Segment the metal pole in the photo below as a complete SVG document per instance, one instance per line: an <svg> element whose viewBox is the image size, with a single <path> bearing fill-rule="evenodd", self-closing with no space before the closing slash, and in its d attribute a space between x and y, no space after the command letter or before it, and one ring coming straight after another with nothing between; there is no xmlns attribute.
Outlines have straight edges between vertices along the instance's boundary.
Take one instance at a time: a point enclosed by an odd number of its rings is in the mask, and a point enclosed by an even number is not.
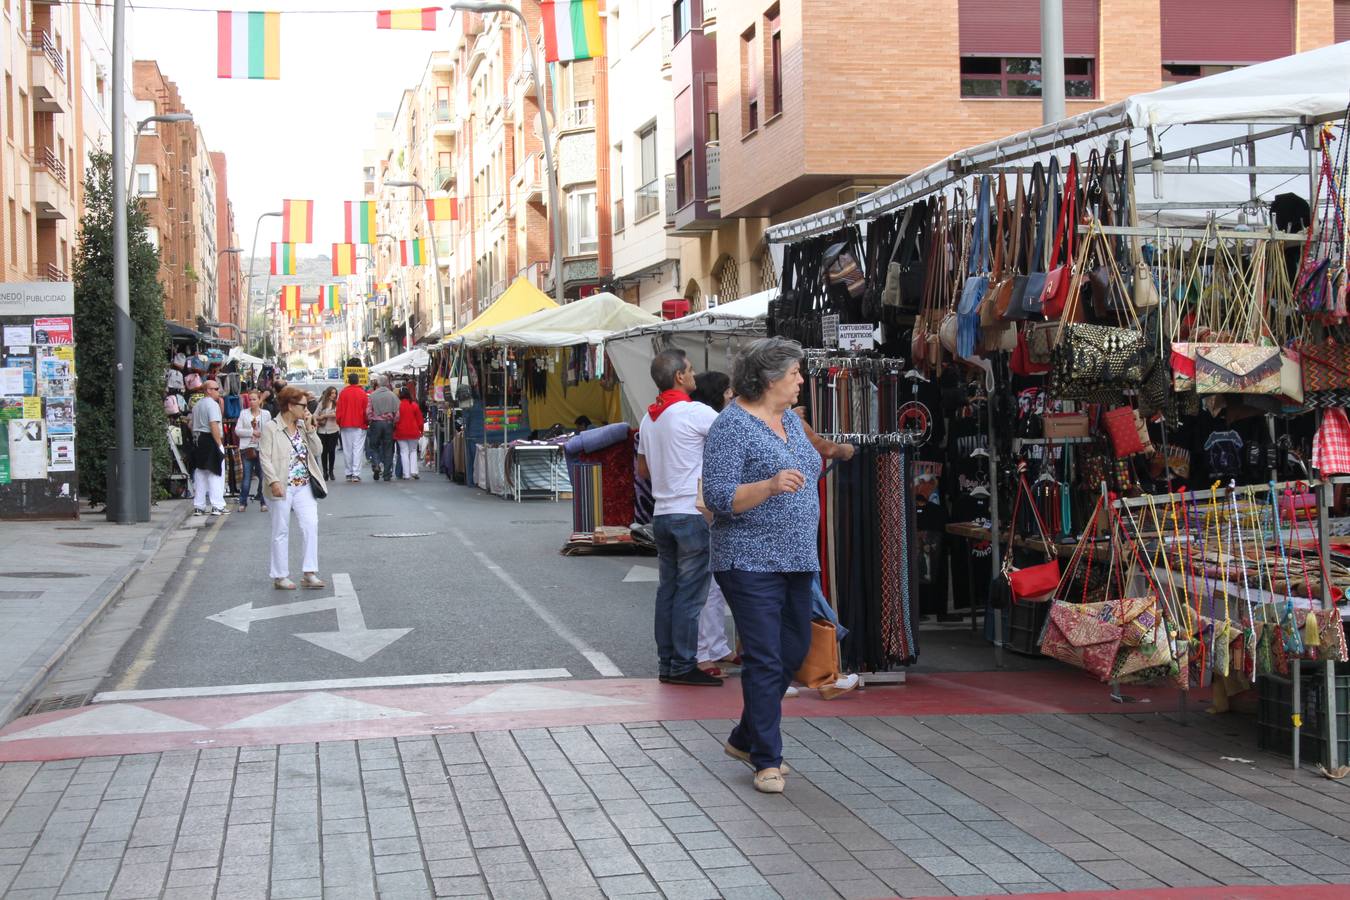
<svg viewBox="0 0 1350 900"><path fill-rule="evenodd" d="M1043 108L1043 123L1048 124L1065 118L1065 96L1063 18L1063 0L1040 0L1041 51L1041 77Z"/></svg>
<svg viewBox="0 0 1350 900"><path fill-rule="evenodd" d="M124 115L125 0L114 0L111 81L112 100L113 232L115 328L115 460L117 468L115 516L111 517L120 525L134 522L132 498L134 487L133 471L134 411L133 376L135 361L134 325L130 317L127 192L121 176L126 164L125 134L123 128Z"/></svg>
<svg viewBox="0 0 1350 900"><path fill-rule="evenodd" d="M431 244L437 296L436 300L437 320L440 340L445 340L446 332L444 320L444 294L438 256L437 241L434 223L430 215L430 211L426 206L426 193L419 183L416 188L422 198L427 221L428 236ZM405 324L405 349L411 349L411 336L408 332Z"/></svg>
<svg viewBox="0 0 1350 900"><path fill-rule="evenodd" d="M259 216L255 225L255 229L250 252L250 266L247 278L245 309L245 319L243 331L246 351L249 334L249 321L251 317L252 303L251 285L253 274L253 267L256 256L256 244L262 219L271 216L281 216L281 212L265 212Z"/></svg>
<svg viewBox="0 0 1350 900"><path fill-rule="evenodd" d="M543 73L537 57L535 45L531 38L527 21L520 9L510 8L520 20L527 48L527 52L534 75L534 89L540 120L540 128L549 188L550 204L549 215L553 246L554 268L553 276L554 298L559 305L565 304L563 284L563 259L562 212L557 174L554 165L551 143L551 135L545 110L545 93L543 87Z"/></svg>

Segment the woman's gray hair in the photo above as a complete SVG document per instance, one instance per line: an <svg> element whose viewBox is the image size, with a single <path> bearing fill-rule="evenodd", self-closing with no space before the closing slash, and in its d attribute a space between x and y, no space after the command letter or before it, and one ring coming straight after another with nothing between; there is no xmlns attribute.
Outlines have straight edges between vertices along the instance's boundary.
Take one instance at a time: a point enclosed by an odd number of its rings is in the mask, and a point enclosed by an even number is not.
<svg viewBox="0 0 1350 900"><path fill-rule="evenodd" d="M794 362L799 363L804 359L804 352L799 342L777 337L768 337L755 340L740 351L733 364L732 386L737 396L753 402L761 398L772 383L785 377Z"/></svg>

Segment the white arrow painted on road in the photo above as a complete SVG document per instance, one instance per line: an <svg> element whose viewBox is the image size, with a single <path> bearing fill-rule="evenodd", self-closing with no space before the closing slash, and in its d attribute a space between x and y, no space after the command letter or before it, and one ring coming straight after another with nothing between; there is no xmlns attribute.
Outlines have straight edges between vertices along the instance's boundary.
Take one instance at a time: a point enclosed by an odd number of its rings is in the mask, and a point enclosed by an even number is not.
<svg viewBox="0 0 1350 900"><path fill-rule="evenodd" d="M365 661L411 631L411 628L368 629L350 576L345 573L333 573L334 596L255 608L251 602L218 613L206 618L248 634L252 622L331 610L337 612L338 632L298 633L294 636L358 662Z"/></svg>

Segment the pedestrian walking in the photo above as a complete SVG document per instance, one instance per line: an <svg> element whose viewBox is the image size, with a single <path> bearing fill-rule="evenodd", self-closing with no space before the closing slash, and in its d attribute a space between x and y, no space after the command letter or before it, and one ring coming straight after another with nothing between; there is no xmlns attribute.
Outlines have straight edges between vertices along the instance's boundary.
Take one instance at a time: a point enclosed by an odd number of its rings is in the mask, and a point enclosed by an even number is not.
<svg viewBox="0 0 1350 900"><path fill-rule="evenodd" d="M272 420L271 415L262 407L260 394L255 389L244 393L246 405L238 417L235 430L238 441L243 470L238 509L241 513L246 511L253 484L256 478L257 498L262 512L268 511L260 465L258 447L263 427Z"/></svg>
<svg viewBox="0 0 1350 900"><path fill-rule="evenodd" d="M364 456L368 425L367 414L368 399L365 390L360 386L358 373L353 372L348 375L348 384L337 397L336 420L339 429L344 457L346 481L350 483L360 482L361 462Z"/></svg>
<svg viewBox="0 0 1350 900"><path fill-rule="evenodd" d="M218 516L225 514L224 477L223 407L219 384L214 379L203 382L204 395L192 407L191 426L193 438L192 453L194 514Z"/></svg>
<svg viewBox="0 0 1350 900"><path fill-rule="evenodd" d="M710 674L720 677L723 673L722 666L739 665L740 659L735 654L727 638L726 620L728 609L721 589L710 575L707 598L699 618L696 659L699 667ZM730 386L730 378L724 372L700 372L695 379L696 387L691 396L692 401L706 405L719 414L733 395Z"/></svg>
<svg viewBox="0 0 1350 900"><path fill-rule="evenodd" d="M373 477L377 482L383 476L384 482L391 482L393 475L394 431L398 418L400 405L398 396L389 388L388 376L375 376L372 381L376 389L369 395L367 405L367 418L369 422L368 439L372 445L375 463Z"/></svg>
<svg viewBox="0 0 1350 900"><path fill-rule="evenodd" d="M722 680L697 667L698 621L707 598L709 579L709 525L697 508L698 484L703 463L703 443L718 415L710 406L690 401L689 392L696 387L694 368L682 350L670 349L659 352L650 367L651 378L660 392L640 424L638 472L651 480L654 504L652 525L659 561L654 628L660 680L665 683L701 686L721 686Z"/></svg>
<svg viewBox="0 0 1350 900"><path fill-rule="evenodd" d="M821 471L821 458L808 439L799 418L792 412L802 381L800 365L804 355L798 343L777 337L754 340L736 356L731 383L736 396L711 426L703 453L703 499L714 515L712 530L712 570L731 608L742 647L743 715L724 746L727 754L750 763L755 770L754 787L764 793L781 793L785 787L782 764L781 707L783 696L810 645L813 578L819 567L816 541L819 522L819 503L815 485Z"/></svg>
<svg viewBox="0 0 1350 900"><path fill-rule="evenodd" d="M337 412L338 392L336 387L330 385L321 395L315 414L315 420L322 447L322 467L325 480L330 482L336 479L334 472L336 451L340 438L340 431L337 421Z"/></svg>
<svg viewBox="0 0 1350 900"><path fill-rule="evenodd" d="M274 377L271 383L270 390L264 392L263 399L263 408L268 411L271 418L276 419L279 413L279 393L287 386L287 382L283 379L279 377Z"/></svg>
<svg viewBox="0 0 1350 900"><path fill-rule="evenodd" d="M270 573L275 589L295 591L297 584L289 578L289 529L293 512L303 537L302 577L299 585L308 589L320 589L327 586L318 576L318 510L314 487L316 483L321 493L327 493L320 462L321 446L308 406L309 394L297 388L287 386L277 394L279 416L264 427L259 450L264 478L272 498Z"/></svg>
<svg viewBox="0 0 1350 900"><path fill-rule="evenodd" d="M419 471L418 448L424 425L424 418L420 407L413 398L411 389L405 385L400 392L400 405L394 432L394 437L397 444L399 458L402 469L401 480L420 479Z"/></svg>

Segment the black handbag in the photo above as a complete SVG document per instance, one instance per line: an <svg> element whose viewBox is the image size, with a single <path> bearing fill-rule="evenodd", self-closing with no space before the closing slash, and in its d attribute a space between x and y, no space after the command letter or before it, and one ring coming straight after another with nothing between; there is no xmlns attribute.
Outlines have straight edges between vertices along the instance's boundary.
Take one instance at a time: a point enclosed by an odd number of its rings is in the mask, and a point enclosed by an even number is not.
<svg viewBox="0 0 1350 900"><path fill-rule="evenodd" d="M1017 276L1014 281L1013 294L1004 316L1006 320L1018 321L1039 317L1041 310L1040 297L1044 287L1045 275L1045 240L1053 195L1048 189L1043 165L1039 161L1033 165L1027 197L1027 209L1035 211L1035 237L1026 261L1026 274ZM1057 173L1057 162L1052 159L1053 171Z"/></svg>
<svg viewBox="0 0 1350 900"><path fill-rule="evenodd" d="M326 498L328 494L326 486L321 479L310 473L310 487L313 495L316 500L321 500Z"/></svg>

